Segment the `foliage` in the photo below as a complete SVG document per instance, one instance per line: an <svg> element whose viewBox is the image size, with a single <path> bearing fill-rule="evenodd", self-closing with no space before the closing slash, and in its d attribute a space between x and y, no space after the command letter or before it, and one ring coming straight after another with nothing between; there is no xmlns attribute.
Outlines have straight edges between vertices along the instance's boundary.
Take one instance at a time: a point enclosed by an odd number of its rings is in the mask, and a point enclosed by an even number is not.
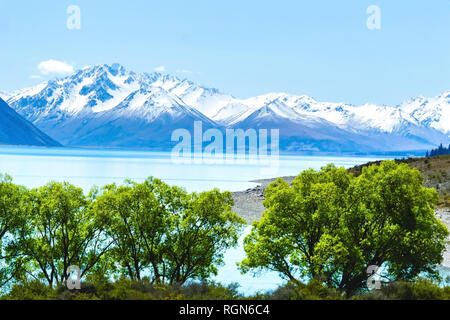
<svg viewBox="0 0 450 320"><path fill-rule="evenodd" d="M21 257L19 253L10 249L17 246L16 241L19 230L25 225L26 221L24 214L24 195L27 189L13 184L10 176L6 175L0 175L0 289L12 279L17 276L22 270L20 269L21 263Z"/></svg>
<svg viewBox="0 0 450 320"><path fill-rule="evenodd" d="M446 207L450 207L450 180L447 178L450 177L450 155L442 155L440 156L415 158L407 158L394 160L397 164L403 163L407 164L412 168L417 168L421 173L424 179L424 185L430 188L435 188L439 194L440 198L439 206ZM382 161L374 161L347 169L356 176L360 175L362 172L362 168L372 165L379 165Z"/></svg>
<svg viewBox="0 0 450 320"><path fill-rule="evenodd" d="M67 183L51 182L37 189L29 189L13 184L10 176L0 176L0 287L4 299L120 300L127 299L246 299L237 292L237 285L225 287L208 280L223 262L223 252L236 244L245 221L232 212L232 193L215 190L199 193L188 193L183 189L170 186L157 179L150 178L141 183L129 181L119 186L112 184L99 189L95 188L86 196L81 189ZM290 185L281 178L267 188L264 204L267 208L260 222L254 223L252 231L244 243L247 256L240 266L246 272L267 269L278 271L290 281L275 291L247 298L264 299L342 299L354 297L362 299L449 299L449 289L440 287L428 280L421 280L419 276L436 277L435 265L441 262L448 229L433 215L438 196L436 191L423 187L423 179L418 170L390 161L363 168L357 178L346 170L330 165L317 172L311 169L303 172ZM395 282L381 290L364 294L367 276L366 271L368 265L383 265L384 277ZM66 288L67 268L71 265L81 266L82 289L71 291Z"/></svg>
<svg viewBox="0 0 450 320"><path fill-rule="evenodd" d="M96 222L93 211L89 207L90 202L81 189L67 183L52 182L40 188L31 190L26 194L26 203L27 209L25 215L27 222L19 232L16 251L20 252L24 257L23 262L27 271L26 275L35 279L44 279L49 286L62 285L69 276L66 272L69 266L78 265L81 269L81 277L94 268L112 243L102 235L102 226Z"/></svg>
<svg viewBox="0 0 450 320"><path fill-rule="evenodd" d="M156 285L151 283L147 277L141 280L131 280L123 277L115 281L110 281L103 277L90 277L88 281L82 283L80 290L69 290L63 286L52 288L43 282L31 280L15 284L9 293L2 296L1 300L242 300L246 299L259 300L337 300L350 299L345 295L341 294L338 290L325 286L319 279L314 279L306 284L301 284L289 282L273 291L249 297L245 297L238 293L236 284L225 286L212 282L193 282L182 285L174 284L162 284ZM442 287L429 280L419 279L414 282L400 281L392 283L378 290L351 297L352 300L450 300L450 286Z"/></svg>
<svg viewBox="0 0 450 320"><path fill-rule="evenodd" d="M21 283L17 283L12 286L12 288L8 294L2 296L1 299L6 300L54 300L56 297L56 293L54 289L46 284L38 280L31 280Z"/></svg>
<svg viewBox="0 0 450 320"><path fill-rule="evenodd" d="M291 187L286 181L279 179L267 188L264 204L267 209L259 222L254 223L251 234L243 241L247 256L239 266L245 272L255 269L267 269L276 271L294 283L320 278L327 286L336 288L350 296L365 288L367 276L366 271L368 266L373 265L382 266L386 269L384 275L392 280L411 280L417 278L419 274L424 272L432 276L436 275L435 265L441 262L448 230L433 214L438 198L436 190L423 187L423 179L418 170L390 161L385 161L378 165L363 168L361 176L355 177L344 169L329 165L318 172L312 169L304 171L294 179Z"/></svg>
<svg viewBox="0 0 450 320"><path fill-rule="evenodd" d="M274 291L263 294L257 295L255 298L257 299L270 300L340 300L345 299L345 295L341 294L338 290L326 286L318 279L313 279L306 284L294 282L289 282L281 286Z"/></svg>
<svg viewBox="0 0 450 320"><path fill-rule="evenodd" d="M130 182L125 186L108 185L104 188L104 192L97 197L93 208L98 214L106 227L107 235L115 240L115 245L109 253L111 260L115 261L121 274L135 280L140 280L145 275L150 277L152 283L184 283L191 279L206 279L217 272L217 266L222 263L223 252L228 248L237 244L238 235L245 221L231 211L233 200L230 192L221 193L217 190L206 192L189 194L181 188L169 186L157 179L151 178L140 184Z"/></svg>
<svg viewBox="0 0 450 320"><path fill-rule="evenodd" d="M26 281L14 285L9 293L0 298L4 300L182 300L186 299L193 300L235 300L243 297L238 294L236 285L231 285L226 287L212 282L194 282L182 285L174 284L173 285L163 284L156 285L151 283L147 277L141 280L131 280L123 277L113 282L99 278L90 278L91 282L82 282L80 290L69 290L63 286L52 288L42 282L35 280Z"/></svg>
<svg viewBox="0 0 450 320"><path fill-rule="evenodd" d="M67 272L69 266L80 266L80 279L125 276L130 280L140 280L147 276L154 284L182 284L191 280L205 280L217 272L217 268L222 262L223 254L226 249L236 245L244 220L231 211L233 203L231 193L215 190L199 193L188 193L179 187L171 187L159 180L151 178L139 184L129 181L123 186L109 185L100 190L96 187L86 196L81 189L67 183L51 182L42 187L32 190L12 184L10 176L2 176L0 182L0 287L7 291L19 283L26 284L24 294L32 298L27 292L39 289L42 283L53 289L64 287L70 276Z"/></svg>
<svg viewBox="0 0 450 320"><path fill-rule="evenodd" d="M365 300L450 300L450 287L441 287L437 284L427 279L418 279L417 281L413 282L400 281L381 288L381 290L374 290L373 292L356 297L356 299Z"/></svg>

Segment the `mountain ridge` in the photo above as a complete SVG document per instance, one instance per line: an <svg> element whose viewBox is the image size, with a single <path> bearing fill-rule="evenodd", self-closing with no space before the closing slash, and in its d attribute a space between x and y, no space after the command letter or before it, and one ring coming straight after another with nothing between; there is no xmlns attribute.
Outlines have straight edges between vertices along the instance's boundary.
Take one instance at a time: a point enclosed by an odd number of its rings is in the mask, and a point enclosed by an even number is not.
<svg viewBox="0 0 450 320"><path fill-rule="evenodd" d="M69 146L109 147L140 147L157 145L164 149L170 148L170 133L177 128L192 130L193 121L203 121L206 128L268 128L280 128L281 150L298 151L308 150L341 152L354 150L376 151L426 150L433 146L450 141L450 90L434 98L416 97L395 106L368 104L356 106L347 103L321 102L306 95L295 95L284 93L271 93L246 99L238 99L217 89L204 87L189 80L161 73L135 73L118 64L86 67L67 77L45 82L33 87L7 93L8 102L12 108L47 134Z"/></svg>
<svg viewBox="0 0 450 320"><path fill-rule="evenodd" d="M8 106L6 102L0 97L0 144L5 145L39 146L56 147L61 145L38 129L32 124L26 120Z"/></svg>

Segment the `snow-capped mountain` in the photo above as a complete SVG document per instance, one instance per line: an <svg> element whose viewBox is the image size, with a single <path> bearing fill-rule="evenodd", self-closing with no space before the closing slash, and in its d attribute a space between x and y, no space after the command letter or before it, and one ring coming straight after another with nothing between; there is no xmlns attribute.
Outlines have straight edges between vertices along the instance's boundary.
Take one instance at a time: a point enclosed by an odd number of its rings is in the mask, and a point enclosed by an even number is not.
<svg viewBox="0 0 450 320"><path fill-rule="evenodd" d="M432 99L419 98L405 103L400 106L382 106L371 104L367 104L360 106L355 106L343 103L319 102L308 96L297 96L284 93L272 93L244 100L235 100L221 109L213 118L217 121L230 124L237 124L247 118L251 114L260 109L269 108L281 117L293 120L300 120L305 117L318 118L323 119L343 129L350 130L354 129L359 130L372 129L387 133L394 133L407 123L435 129L445 134L450 133L450 93Z"/></svg>
<svg viewBox="0 0 450 320"><path fill-rule="evenodd" d="M412 119L422 126L435 129L444 133L450 136L450 90L436 97L430 98L420 97L407 101L400 105L400 108L404 114L408 114Z"/></svg>
<svg viewBox="0 0 450 320"><path fill-rule="evenodd" d="M365 152L386 151L424 150L442 143L450 143L450 91L434 98L417 98L397 106L382 106L370 104L355 106L346 103L320 102L304 95L299 96L283 93L273 93L247 99L237 99L216 89L203 87L190 81L158 73L134 73L117 64L88 67L84 68L65 78L46 82L34 87L20 90L5 95L11 107L46 133L65 145L101 147L144 147L169 148L171 131L180 128L192 130L194 120L202 120L204 128L215 127L222 129L227 127L248 129L271 128L280 129L280 146L282 150L297 151L360 151Z"/></svg>
<svg viewBox="0 0 450 320"><path fill-rule="evenodd" d="M179 97L185 104L192 106L209 118L214 119L214 115L218 113L223 107L231 103L235 100L231 95L223 93L216 89L203 87L188 80L181 80L175 77L168 75L162 75L156 73L156 74L146 76L153 81L151 86L160 87L170 93Z"/></svg>
<svg viewBox="0 0 450 320"><path fill-rule="evenodd" d="M205 127L212 127L217 125L201 113L184 102L170 91L180 90L172 77L157 74L137 74L126 71L121 65L115 64L111 66L104 65L85 68L66 78L47 82L34 87L14 92L8 101L14 109L45 132L65 145L78 146L109 147L146 147L163 148L170 144L171 132L177 128L192 129L194 121L201 120Z"/></svg>
<svg viewBox="0 0 450 320"><path fill-rule="evenodd" d="M450 123L448 116L450 109L450 100L447 94L431 99L426 100L417 107L417 100L412 100L416 105L411 106L411 102L398 106L383 106L368 104L357 106L343 103L319 102L308 96L297 96L284 93L272 93L244 100L235 100L221 109L213 118L218 122L229 126L249 128L256 127L280 128L281 144L287 143L284 148L290 150L314 150L343 151L358 150L362 151L377 150L390 151L427 149L431 145L437 145L442 142L448 144L450 135ZM311 135L303 130L309 129Z"/></svg>
<svg viewBox="0 0 450 320"><path fill-rule="evenodd" d="M10 94L6 92L0 91L0 99L5 100L7 100L10 96Z"/></svg>

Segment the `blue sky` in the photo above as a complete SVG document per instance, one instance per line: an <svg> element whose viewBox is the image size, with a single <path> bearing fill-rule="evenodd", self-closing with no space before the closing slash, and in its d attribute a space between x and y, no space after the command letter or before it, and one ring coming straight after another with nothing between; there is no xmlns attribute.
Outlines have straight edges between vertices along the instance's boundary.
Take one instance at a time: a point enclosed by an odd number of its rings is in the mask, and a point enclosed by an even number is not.
<svg viewBox="0 0 450 320"><path fill-rule="evenodd" d="M383 104L396 104L408 98L420 95L433 96L450 89L450 0L416 1L347 0L235 1L165 1L133 0L126 1L0 0L0 92L32 85L56 76L51 71L44 75L37 65L50 59L66 62L76 69L89 65L118 62L136 72L150 72L164 65L165 72L190 79L204 85L217 88L240 98L281 91L296 94L306 94L323 101L341 101L356 104L368 102ZM65 26L69 16L66 12L68 5L78 5L81 10L81 30L70 30ZM365 24L369 16L366 12L368 5L377 5L381 10L381 30L369 30Z"/></svg>

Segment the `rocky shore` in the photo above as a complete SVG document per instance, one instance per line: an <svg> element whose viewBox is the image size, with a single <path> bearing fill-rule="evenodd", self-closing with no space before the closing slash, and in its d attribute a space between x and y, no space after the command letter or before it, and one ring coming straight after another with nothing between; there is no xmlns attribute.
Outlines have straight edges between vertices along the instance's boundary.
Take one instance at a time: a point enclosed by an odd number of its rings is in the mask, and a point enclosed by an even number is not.
<svg viewBox="0 0 450 320"><path fill-rule="evenodd" d="M268 185L277 179L273 179L265 179L249 181L254 183L258 183L258 186L245 190L246 191L233 192L233 197L235 204L232 210L235 212L246 220L249 225L254 221L260 219L262 214L266 210L262 203L264 199L264 191ZM282 178L290 183L295 177L283 177Z"/></svg>
<svg viewBox="0 0 450 320"><path fill-rule="evenodd" d="M440 209L436 209L436 215L447 227L450 231L450 208L438 208ZM446 240L448 240L445 253L444 254L444 260L442 263L442 265L448 268L450 268L450 237Z"/></svg>

